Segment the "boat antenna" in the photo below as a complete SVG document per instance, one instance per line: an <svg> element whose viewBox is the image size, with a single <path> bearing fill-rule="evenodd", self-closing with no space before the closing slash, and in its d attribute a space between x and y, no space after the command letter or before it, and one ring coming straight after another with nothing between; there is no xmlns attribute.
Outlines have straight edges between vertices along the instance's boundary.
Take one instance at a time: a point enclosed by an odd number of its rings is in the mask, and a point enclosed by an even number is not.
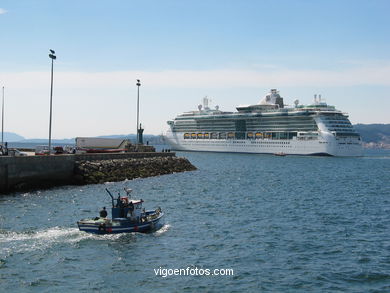
<svg viewBox="0 0 390 293"><path fill-rule="evenodd" d="M106 188L107 189L105 189L110 196L112 200L112 207L114 207L114 198L110 191Z"/></svg>
<svg viewBox="0 0 390 293"><path fill-rule="evenodd" d="M131 188L127 188L125 187L124 189L128 197L129 195L132 191L132 189Z"/></svg>

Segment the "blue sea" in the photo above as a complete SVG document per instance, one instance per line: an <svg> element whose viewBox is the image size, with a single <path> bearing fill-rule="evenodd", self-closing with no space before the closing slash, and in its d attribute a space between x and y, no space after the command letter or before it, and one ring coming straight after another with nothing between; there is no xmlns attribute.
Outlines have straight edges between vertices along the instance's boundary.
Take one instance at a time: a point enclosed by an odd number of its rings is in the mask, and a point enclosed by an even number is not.
<svg viewBox="0 0 390 293"><path fill-rule="evenodd" d="M348 158L285 156L180 152L176 155L186 157L199 169L195 171L129 181L83 186L68 186L25 193L16 193L0 197L0 292L390 292L390 150L366 151L365 157ZM155 233L93 236L79 231L75 222L80 219L97 216L102 206L110 207L110 199L104 189L117 193L125 187L133 188L133 197L144 199L146 209L160 206L166 214L164 227Z"/></svg>

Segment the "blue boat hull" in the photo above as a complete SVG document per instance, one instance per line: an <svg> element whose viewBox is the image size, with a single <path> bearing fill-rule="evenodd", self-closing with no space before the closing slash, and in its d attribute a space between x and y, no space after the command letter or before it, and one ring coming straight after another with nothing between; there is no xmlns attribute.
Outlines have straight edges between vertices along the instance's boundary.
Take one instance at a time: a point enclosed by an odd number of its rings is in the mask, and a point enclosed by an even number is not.
<svg viewBox="0 0 390 293"><path fill-rule="evenodd" d="M111 220L101 219L103 218L83 220L77 222L80 231L84 231L89 233L100 234L111 234L126 233L139 232L144 233L151 232L155 231L159 229L163 226L163 219L164 213L160 212L157 217L152 220L148 221L140 222L133 222L127 218L118 218Z"/></svg>

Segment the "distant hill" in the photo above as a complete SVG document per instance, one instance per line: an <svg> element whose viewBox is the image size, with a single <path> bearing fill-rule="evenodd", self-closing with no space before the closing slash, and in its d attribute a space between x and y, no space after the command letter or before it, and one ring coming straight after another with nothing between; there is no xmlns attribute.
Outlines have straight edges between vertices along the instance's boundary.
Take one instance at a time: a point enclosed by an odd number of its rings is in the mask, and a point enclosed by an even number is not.
<svg viewBox="0 0 390 293"><path fill-rule="evenodd" d="M4 132L4 142L16 142L22 140L24 140L24 137L12 132ZM0 138L1 140L1 136Z"/></svg>
<svg viewBox="0 0 390 293"><path fill-rule="evenodd" d="M367 143L384 144L390 144L390 124L356 124L354 126L357 132L361 135L363 142Z"/></svg>

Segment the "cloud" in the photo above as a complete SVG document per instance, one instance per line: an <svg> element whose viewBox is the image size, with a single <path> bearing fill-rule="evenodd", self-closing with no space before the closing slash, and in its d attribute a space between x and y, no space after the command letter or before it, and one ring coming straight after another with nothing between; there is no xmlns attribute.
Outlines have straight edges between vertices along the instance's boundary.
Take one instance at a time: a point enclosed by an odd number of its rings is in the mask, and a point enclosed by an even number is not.
<svg viewBox="0 0 390 293"><path fill-rule="evenodd" d="M272 66L256 70L234 70L230 69L200 70L129 71L99 72L85 72L77 71L69 72L59 71L61 65L56 66L54 73L54 87L55 137L87 136L131 132L135 123L136 80L141 78L141 91L149 92L142 97L142 122L148 133L159 134L166 126L166 120L185 110L189 110L205 93L218 96L219 101L223 101L223 110L233 110L237 103L251 101L259 95L258 88L280 88L285 96L296 96L305 87L326 89L327 93L332 93L332 99L339 102L336 106L348 110L355 121L366 123L388 123L388 88L375 93L376 104L367 100L366 96L371 95L371 87L350 88L351 94L345 96L345 92L336 88L332 91L331 87L349 87L369 85L390 87L390 64L385 62L381 65L374 64L339 70L306 70L277 68ZM4 85L6 89L6 103L7 131L12 131L28 137L47 137L50 84L50 70L37 72L0 72L0 86ZM236 96L240 92L245 92L246 97ZM289 92L284 92L284 87L290 87ZM294 94L293 87L300 88ZM31 125L35 127L25 127Z"/></svg>
<svg viewBox="0 0 390 293"><path fill-rule="evenodd" d="M142 84L151 88L217 88L272 86L276 87L287 86L314 86L318 87L371 85L390 86L390 65L385 64L381 66L370 66L341 70L305 70L283 69L243 70L226 70L222 69L210 70L176 70L154 71L125 71L103 72L54 72L54 82L56 88L81 88L85 89L92 88L128 88L133 80L135 85L136 79L141 79ZM10 73L0 72L0 78L7 87L26 88L46 88L50 81L50 72L32 72Z"/></svg>
<svg viewBox="0 0 390 293"><path fill-rule="evenodd" d="M0 15L7 13L8 11L2 8L0 8Z"/></svg>

